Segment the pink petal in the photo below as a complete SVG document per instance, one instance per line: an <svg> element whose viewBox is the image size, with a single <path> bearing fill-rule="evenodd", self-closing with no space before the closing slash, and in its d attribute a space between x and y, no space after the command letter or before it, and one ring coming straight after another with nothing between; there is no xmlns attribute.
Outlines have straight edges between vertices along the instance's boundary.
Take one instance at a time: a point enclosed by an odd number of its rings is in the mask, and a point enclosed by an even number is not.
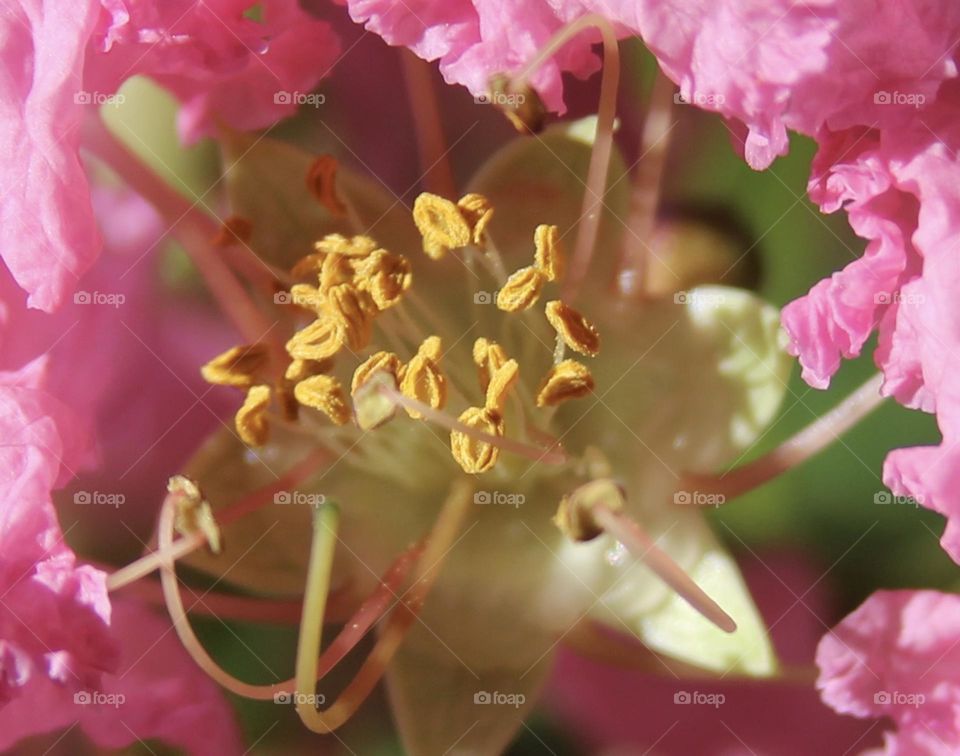
<svg viewBox="0 0 960 756"><path fill-rule="evenodd" d="M941 754L956 753L960 745L957 723L960 719L960 653L960 597L933 591L904 591L878 591L822 639L817 652L817 663L820 669L818 684L824 702L839 712L861 717L889 717L897 724L898 732L887 734L887 753L906 754L922 753Z"/></svg>
<svg viewBox="0 0 960 756"><path fill-rule="evenodd" d="M77 156L83 107L75 102L75 95L81 90L85 50L100 10L96 2L22 0L5 9L0 19L0 47L4 71L0 80L0 149L6 162L0 176L0 254L20 286L29 291L29 306L51 311L58 307L99 252L100 240L91 211L87 179Z"/></svg>
<svg viewBox="0 0 960 756"><path fill-rule="evenodd" d="M102 51L89 57L85 83L93 91L111 92L133 74L148 74L172 92L183 104L179 119L180 132L186 142L214 134L221 123L243 131L265 127L297 111L296 95L308 95L330 70L340 54L340 44L327 23L313 18L299 7L297 0L272 0L262 3L262 21L255 21L242 15L251 6L247 0L225 0L197 3L186 0L129 0L124 3L114 0L111 4L112 13L98 31L96 49Z"/></svg>
<svg viewBox="0 0 960 756"><path fill-rule="evenodd" d="M33 682L22 697L0 711L0 748L8 749L25 737L66 728L75 721L93 742L104 748L120 749L142 740L157 739L195 754L240 754L243 750L233 713L216 684L201 671L183 649L168 622L150 610L131 601L115 602L113 624L120 643L121 652L116 674L104 676L101 687L72 691L43 680Z"/></svg>

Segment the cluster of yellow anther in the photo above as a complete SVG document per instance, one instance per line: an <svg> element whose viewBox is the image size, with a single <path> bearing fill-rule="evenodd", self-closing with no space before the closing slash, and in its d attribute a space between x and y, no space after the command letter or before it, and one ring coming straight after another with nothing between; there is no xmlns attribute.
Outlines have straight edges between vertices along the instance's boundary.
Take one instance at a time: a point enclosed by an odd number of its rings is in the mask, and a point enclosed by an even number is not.
<svg viewBox="0 0 960 756"><path fill-rule="evenodd" d="M503 437L505 433L504 408L508 394L519 378L519 366L516 360L507 358L500 344L478 337L473 346L473 359L478 368L480 385L485 395L484 405L480 407L471 407L462 412L458 419L459 423L492 437ZM474 474L487 471L495 465L499 456L499 448L490 440L475 437L456 429L451 432L451 450L454 458L466 472Z"/></svg>
<svg viewBox="0 0 960 756"><path fill-rule="evenodd" d="M565 258L558 228L552 225L539 225L534 232L534 264L521 268L512 274L498 293L496 305L505 312L520 312L532 308L536 303L545 284L559 281L565 272ZM568 400L582 397L594 390L594 381L590 369L576 360L559 358L542 381L537 394L537 406L554 406ZM597 329L579 312L558 299L546 303L545 312L548 321L555 330L562 345L582 354L593 357L599 353L600 341Z"/></svg>
<svg viewBox="0 0 960 756"><path fill-rule="evenodd" d="M275 399L286 419L296 420L300 406L318 410L337 426L354 421L363 431L376 428L394 417L399 404L412 419L438 420L447 400L447 381L441 367L442 345L439 335L427 336L407 362L391 351L377 351L361 361L352 374L349 395L331 370L345 350L355 355L370 346L375 318L400 302L413 281L407 258L382 248L371 237L330 234L315 243L315 251L299 260L289 273L296 282L278 295L276 302L315 317L285 342L287 364L278 367L270 361L284 355L278 348L275 355L265 344L237 346L219 355L202 367L203 378L212 383L246 389L246 397L234 420L239 437L251 447L266 444L270 430L269 410ZM472 347L484 403L462 411L455 422L450 417L452 456L470 474L485 472L496 464L500 449L496 439L505 437L505 409L510 392L519 379L519 366L498 343L479 337ZM427 193L418 196L412 213L428 256L437 260L451 250L472 245L484 250L493 209L485 196L470 193L455 202ZM587 395L595 387L589 368L574 359L563 359L564 347L592 357L599 352L599 337L595 327L574 309L558 300L547 302L544 314L557 333L556 361L542 381L535 400L540 408ZM564 254L557 226L541 225L534 230L534 263L511 274L497 296L497 306L505 312L518 313L534 307L546 283L561 281L564 271ZM310 173L316 195L329 195L337 166L321 159Z"/></svg>
<svg viewBox="0 0 960 756"><path fill-rule="evenodd" d="M292 278L310 281L295 284L279 295L277 301L314 314L316 319L295 333L285 346L290 359L281 381L270 382L266 372L269 355L265 345L258 344L233 348L211 360L202 370L204 378L211 383L247 388L247 396L235 419L238 436L250 446L264 445L269 437L268 413L274 391L287 418L295 418L297 404L320 410L336 425L346 424L351 418L350 406L338 379L328 374L334 357L344 349L357 352L370 344L374 319L382 312L397 304L413 282L409 263L404 257L381 248L367 236L346 237L332 233L315 243L315 252L301 259L291 270Z"/></svg>
<svg viewBox="0 0 960 756"><path fill-rule="evenodd" d="M485 232L493 214L493 209L486 198L479 194L467 194L456 203L434 194L422 193L415 201L413 212L414 221L423 238L424 252L432 259L439 260L451 249L461 248L471 244L481 247L485 241Z"/></svg>

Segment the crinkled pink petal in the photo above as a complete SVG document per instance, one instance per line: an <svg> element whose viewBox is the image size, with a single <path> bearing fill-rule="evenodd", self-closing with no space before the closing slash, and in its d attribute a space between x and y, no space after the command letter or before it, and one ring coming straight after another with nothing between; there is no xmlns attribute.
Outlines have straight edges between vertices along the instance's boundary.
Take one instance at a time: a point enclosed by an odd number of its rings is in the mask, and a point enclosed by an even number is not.
<svg viewBox="0 0 960 756"><path fill-rule="evenodd" d="M183 649L169 623L149 609L129 600L121 600L114 603L113 626L120 641L120 656L116 674L103 676L101 687L72 691L43 680L32 683L23 696L0 711L0 748L6 750L25 737L66 728L76 721L87 736L101 748L120 749L142 740L156 739L192 754L240 754L243 750L233 713L216 684L200 670Z"/></svg>
<svg viewBox="0 0 960 756"><path fill-rule="evenodd" d="M960 596L932 591L877 591L821 640L817 653L820 676L817 684L824 702L839 712L863 718L887 716L897 724L897 731L886 736L888 754L955 754L960 748L960 626Z"/></svg>
<svg viewBox="0 0 960 756"><path fill-rule="evenodd" d="M7 383L0 385L0 436L5 440L0 449L0 645L0 701L13 699L34 679L47 679L69 688L98 685L101 673L113 669L117 651L109 635L110 607L103 573L90 567L76 567L74 555L64 543L49 491L72 475L85 457L80 424L70 411L46 392L28 385L23 376L42 377L32 364L17 374L6 374Z"/></svg>
<svg viewBox="0 0 960 756"><path fill-rule="evenodd" d="M0 19L0 59L0 152L5 157L0 179L0 255L21 287L29 293L29 306L51 311L58 307L99 252L100 241L90 206L88 183L77 154L83 108L74 100L81 87L86 47L99 13L99 4L74 0L24 0L6 4Z"/></svg>
<svg viewBox="0 0 960 756"><path fill-rule="evenodd" d="M859 201L849 209L850 222L859 235L870 240L863 255L841 271L815 285L807 295L787 305L782 312L783 325L791 337L790 352L800 357L804 380L816 388L826 388L843 359L857 356L890 307L899 303L899 286L912 272L915 257L909 239L916 222L916 200L897 191L888 190L882 194Z"/></svg>
<svg viewBox="0 0 960 756"><path fill-rule="evenodd" d="M515 73L534 58L556 32L569 21L585 13L583 6L578 2L532 3L522 0L489 0L474 2L459 0L441 3L423 0L399 3L388 0L348 0L347 4L352 18L385 39L391 45L408 47L424 60L439 60L440 70L447 82L465 85L475 96L487 95L490 79L496 73ZM597 34L588 31L583 33L537 70L530 80L547 107L554 111L564 112L561 74L565 71L584 78L598 68L598 60L590 48L590 42L597 41Z"/></svg>
<svg viewBox="0 0 960 756"><path fill-rule="evenodd" d="M95 36L94 51L89 56L85 84L92 91L113 92L125 80L136 73L151 76L172 92L183 104L179 119L180 132L187 143L214 133L221 123L244 131L267 126L296 111L301 98L309 94L332 67L340 53L340 44L327 23L314 18L300 8L296 0L269 0L259 4L262 12L258 21L244 16L251 4L248 0L218 0L202 3L185 0L170 0L160 3L155 0L112 0Z"/></svg>

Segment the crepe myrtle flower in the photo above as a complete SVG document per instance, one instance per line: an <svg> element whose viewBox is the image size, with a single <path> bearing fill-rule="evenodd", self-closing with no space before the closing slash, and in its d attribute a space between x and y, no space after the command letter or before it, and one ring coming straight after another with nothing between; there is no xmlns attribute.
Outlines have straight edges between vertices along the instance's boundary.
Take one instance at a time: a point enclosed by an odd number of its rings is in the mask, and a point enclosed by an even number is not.
<svg viewBox="0 0 960 756"><path fill-rule="evenodd" d="M448 172L427 172L430 185L408 209L366 177L282 141L241 133L285 115L290 102L236 108L237 98L216 96L234 86L264 93L257 63L277 51L283 72L311 88L336 44L319 45L295 4L264 4L262 21L248 19L239 5L225 15L245 31L272 29L269 46L235 48L199 18L192 37L150 4L72 7L70 24L49 33L41 3L21 3L6 29L30 54L33 89L8 103L9 140L57 157L5 206L4 260L34 306L54 310L98 249L86 175L75 155L81 138L92 159L145 199L169 225L242 341L196 365L207 382L242 395L231 426L216 431L183 469L172 469L151 553L111 574L76 564L59 531L48 492L71 474L64 447L83 424L60 418L40 361L5 378L14 426L28 431L4 464L17 514L4 534L31 580L22 591L49 590L50 612L82 637L56 634L39 646L18 630L12 606L3 651L5 696L30 703L32 679L66 690L110 690L123 635L137 625L111 616L111 593L139 586L149 596L154 571L183 648L207 675L233 693L259 700L293 701L306 727L328 733L347 721L384 677L401 735L410 753L502 751L530 711L561 641L589 651L605 643L595 624L630 634L657 654L710 670L769 677L778 669L763 626L733 561L697 509L750 489L809 456L876 403L873 381L825 419L760 459L719 476L753 446L777 411L790 367L775 310L747 290L697 283L656 240L670 237L655 221L669 87L653 100L642 139L649 161L630 179L614 143L619 34L632 28L628 14L552 5L516 66L481 48L474 66L483 91L525 133L492 155L464 188L451 184ZM215 132L233 168L225 175L227 214L216 218L181 197L98 121L74 109L65 95L105 62L108 93L157 51L157 69L143 68L182 100L185 135ZM265 686L239 680L212 660L193 633L175 567L179 560L244 593L216 601L221 616L300 622L293 678ZM605 57L597 117L541 130L547 108L558 109L559 71L590 72L593 52L576 53L590 39L601 39ZM442 32L424 37L448 55L489 27L426 4L422 12ZM352 2L350 12L385 24L385 39L417 48L402 8ZM336 697L325 688L326 675L371 630L377 638L353 680ZM148 734L201 749L147 717L156 699L139 699ZM780 115L758 126L747 153L765 139L779 151ZM652 34L649 42L670 74L675 64ZM507 694L514 706L488 705L489 690ZM343 626L320 653L324 624ZM669 20L640 4L664 35ZM821 40L815 24L804 18L805 40ZM32 719L22 734L57 725ZM283 39L311 44L281 54ZM210 8L191 5L181 10L190 19ZM101 741L103 720L86 729ZM49 174L54 191L38 191Z"/></svg>

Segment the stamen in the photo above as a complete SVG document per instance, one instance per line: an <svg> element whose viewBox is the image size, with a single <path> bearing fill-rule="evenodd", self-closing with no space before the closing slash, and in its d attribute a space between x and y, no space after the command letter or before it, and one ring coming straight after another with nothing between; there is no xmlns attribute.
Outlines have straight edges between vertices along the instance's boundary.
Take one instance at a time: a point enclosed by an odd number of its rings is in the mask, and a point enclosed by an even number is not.
<svg viewBox="0 0 960 756"><path fill-rule="evenodd" d="M362 235L347 237L340 234L328 234L322 239L314 243L314 247L318 252L327 255L341 255L345 257L355 257L364 258L374 252L378 246L376 241L368 236Z"/></svg>
<svg viewBox="0 0 960 756"><path fill-rule="evenodd" d="M561 502L556 521L563 531L576 540L589 540L604 531L624 545L633 556L643 562L697 611L723 631L731 633L736 630L736 622L714 602L666 552L633 520L624 513L623 491L610 480L596 480L582 486Z"/></svg>
<svg viewBox="0 0 960 756"><path fill-rule="evenodd" d="M479 370L479 379L482 391L486 394L490 381L493 376L507 361L506 353L500 345L483 337L479 337L475 340L472 352L473 360Z"/></svg>
<svg viewBox="0 0 960 756"><path fill-rule="evenodd" d="M323 613L308 613L305 608L297 657L296 689L298 694L297 711L305 725L313 731L321 734L335 730L350 718L368 696L385 672L387 667L416 618L438 576L444 560L462 527L462 522L472 500L473 488L467 481L457 480L429 536L422 556L418 562L409 595L390 616L377 642L358 673L336 701L323 712L318 711L307 696L315 692L314 660L320 650ZM318 559L320 570L326 568L321 555ZM316 592L322 591L322 585L317 585Z"/></svg>
<svg viewBox="0 0 960 756"><path fill-rule="evenodd" d="M718 475L688 474L683 476L681 487L699 492L723 495L729 500L757 488L783 473L801 464L824 449L880 405L885 398L880 392L883 381L883 374L876 374L829 412L772 451L753 461ZM705 497L694 497L699 504Z"/></svg>
<svg viewBox="0 0 960 756"><path fill-rule="evenodd" d="M400 390L406 397L424 403L435 410L442 409L446 405L447 393L446 380L438 364L441 348L440 337L432 336L423 341L416 356L406 365L402 367L399 374L400 382ZM417 410L405 407L410 418L418 419L420 415Z"/></svg>
<svg viewBox="0 0 960 756"><path fill-rule="evenodd" d="M369 293L378 309L384 311L396 305L412 285L413 278L409 262L406 257L383 250L377 250L357 266L356 271L358 289Z"/></svg>
<svg viewBox="0 0 960 756"><path fill-rule="evenodd" d="M165 562L161 574L161 585L165 601L176 631L184 647L200 668L223 687L238 695L257 700L268 700L280 694L288 694L296 690L296 678L274 684L250 684L238 679L225 670L208 654L195 634L186 613L173 565ZM319 678L339 662L384 614L390 601L411 569L413 559L419 554L419 546L400 555L390 568L375 591L363 604L324 655L319 658L315 675ZM169 496L161 510L158 539L161 550L167 550L171 546L173 510ZM306 603L300 611L300 621L302 626ZM204 594L197 601L201 604L207 600ZM325 595L322 610L327 608Z"/></svg>
<svg viewBox="0 0 960 756"><path fill-rule="evenodd" d="M181 475L175 475L168 481L168 492L174 497L176 510L174 528L180 535L188 535L198 532L202 533L210 551L215 555L220 553L222 548L222 539L220 529L213 515L210 504L203 495L196 482Z"/></svg>
<svg viewBox="0 0 960 756"><path fill-rule="evenodd" d="M322 412L336 425L344 425L351 419L351 412L340 383L335 377L321 374L307 378L295 385L294 392L295 399L302 405L316 409Z"/></svg>
<svg viewBox="0 0 960 756"><path fill-rule="evenodd" d="M262 381L262 373L268 362L269 354L265 344L253 344L233 347L215 357L201 367L201 374L205 381L212 384L248 388L253 385L258 375Z"/></svg>
<svg viewBox="0 0 960 756"><path fill-rule="evenodd" d="M545 276L537 267L529 266L518 270L510 276L498 293L496 304L499 309L506 312L515 312L528 310L536 303L546 280Z"/></svg>
<svg viewBox="0 0 960 756"><path fill-rule="evenodd" d="M219 513L217 520L221 525L225 526L272 502L276 493L295 488L315 472L318 467L330 455L324 450L316 450L307 455L272 484L252 492L236 503ZM201 530L180 539L168 549L162 549L149 554L117 570L106 578L108 591L117 590L148 575L163 564L171 564L202 546L206 544L206 536Z"/></svg>
<svg viewBox="0 0 960 756"><path fill-rule="evenodd" d="M558 300L547 302L545 310L548 321L569 348L582 354L594 357L600 352L600 338L596 327L591 323L578 311Z"/></svg>
<svg viewBox="0 0 960 756"><path fill-rule="evenodd" d="M451 451L454 458L464 471L469 474L478 474L489 470L494 467L499 457L499 446L489 442L478 440L454 429L450 434L451 442ZM493 437L502 438L504 434L503 420L499 412L488 408L470 407L459 416L458 421L465 426L479 430L485 434Z"/></svg>
<svg viewBox="0 0 960 756"><path fill-rule="evenodd" d="M338 353L346 343L347 337L345 327L343 323L332 318L321 317L296 333L286 344L286 351L295 359L322 361L329 359Z"/></svg>
<svg viewBox="0 0 960 756"><path fill-rule="evenodd" d="M348 209L338 195L336 187L336 179L338 168L337 160L331 155L327 154L320 156L314 161L309 170L306 179L306 186L314 196L330 213L339 218L346 216Z"/></svg>
<svg viewBox="0 0 960 756"><path fill-rule="evenodd" d="M556 282L564 276L566 264L565 255L558 227L554 225L541 224L537 226L534 233L535 251L535 265L543 274L548 281Z"/></svg>
<svg viewBox="0 0 960 756"><path fill-rule="evenodd" d="M414 202L413 219L423 238L424 252L434 260L440 260L450 249L463 247L471 242L472 230L457 205L448 199L429 193L421 193Z"/></svg>
<svg viewBox="0 0 960 756"><path fill-rule="evenodd" d="M428 405L408 397L398 391L386 386L381 386L377 389L398 405L417 412L425 419L449 430L454 430L478 441L489 443L504 451L518 455L536 462L559 465L567 463L569 459L558 442L548 448L537 447L504 437L500 437L483 432L463 423L444 412L436 410Z"/></svg>
<svg viewBox="0 0 960 756"><path fill-rule="evenodd" d="M538 407L556 406L563 402L583 397L592 392L595 387L594 380L590 371L586 366L575 360L564 360L551 368L543 380L538 390L536 401Z"/></svg>
<svg viewBox="0 0 960 756"><path fill-rule="evenodd" d="M370 356L367 360L357 367L354 373L351 385L351 394L355 395L360 387L366 384L374 374L380 371L385 371L391 375L396 383L401 367L401 362L398 356L392 352L380 351Z"/></svg>
<svg viewBox="0 0 960 756"><path fill-rule="evenodd" d="M502 415L508 394L516 384L519 378L519 366L516 360L510 359L494 372L486 392L485 407Z"/></svg>
<svg viewBox="0 0 960 756"><path fill-rule="evenodd" d="M244 403L237 412L235 418L235 426L238 434L245 444L255 447L263 446L269 440L269 424L267 418L267 410L270 402L271 390L269 386L263 385L259 385L249 388Z"/></svg>
<svg viewBox="0 0 960 756"><path fill-rule="evenodd" d="M333 366L333 361L329 359L322 361L317 361L301 359L293 359L284 374L285 380L295 383L299 382L311 376L328 372Z"/></svg>
<svg viewBox="0 0 960 756"><path fill-rule="evenodd" d="M493 216L494 209L487 198L483 195L476 193L469 193L458 200L457 205L465 219L472 229L472 243L476 246L482 248L486 242L486 229Z"/></svg>
<svg viewBox="0 0 960 756"><path fill-rule="evenodd" d="M591 157L571 269L564 291L565 298L574 299L580 284L589 266L596 242L612 150L620 61L615 29L607 19L598 14L588 14L567 26L556 34L539 53L512 81L512 88L524 87L532 73L576 35L588 28L595 28L600 32L603 44L604 56L598 111L597 132Z"/></svg>

